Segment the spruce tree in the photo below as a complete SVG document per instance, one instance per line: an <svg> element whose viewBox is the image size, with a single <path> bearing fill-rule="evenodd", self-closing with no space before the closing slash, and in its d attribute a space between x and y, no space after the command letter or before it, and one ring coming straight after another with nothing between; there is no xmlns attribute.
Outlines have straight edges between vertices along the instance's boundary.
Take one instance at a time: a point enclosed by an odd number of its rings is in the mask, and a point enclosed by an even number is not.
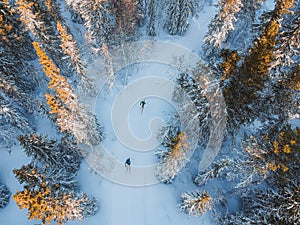
<svg viewBox="0 0 300 225"><path fill-rule="evenodd" d="M22 191L17 191L15 195L13 196L15 201L20 209L28 208L28 220L40 220L42 225L46 225L53 221L57 223L55 224L61 225L69 220L83 220L83 209L80 204L86 201L86 198L83 197L75 199L71 194L59 194L53 193L49 187L45 184L38 189L39 190L26 189Z"/></svg>
<svg viewBox="0 0 300 225"><path fill-rule="evenodd" d="M62 41L57 37L57 33L56 24L52 21L56 21L59 17L61 20L60 11L56 8L55 12L51 11L53 10L52 3L50 3L47 7L44 3L37 0L16 0L16 6L17 10L20 16L20 19L28 31L30 31L34 38L34 40L42 44L46 52L51 55L54 62L66 76L71 76L68 66L68 58L64 57L64 53L60 46Z"/></svg>
<svg viewBox="0 0 300 225"><path fill-rule="evenodd" d="M17 137L19 135L22 133L28 133L34 131L35 127L28 121L27 115L22 112L22 107L14 102L13 100L8 98L2 93L0 93L0 126L1 130L0 139L0 144L5 147L9 147L13 144L14 144Z"/></svg>
<svg viewBox="0 0 300 225"><path fill-rule="evenodd" d="M42 224L48 224L48 222L54 221L58 224L62 224L70 220L81 220L86 216L91 215L97 211L97 205L94 198L90 198L85 194L78 195L78 184L75 178L80 165L81 155L79 151L79 147L68 138L63 138L59 141L35 134L18 137L20 142L28 156L32 157L32 161L28 165L24 165L19 169L12 170L15 176L24 187L24 191L15 191L14 199L20 209L28 208L28 219L40 220Z"/></svg>

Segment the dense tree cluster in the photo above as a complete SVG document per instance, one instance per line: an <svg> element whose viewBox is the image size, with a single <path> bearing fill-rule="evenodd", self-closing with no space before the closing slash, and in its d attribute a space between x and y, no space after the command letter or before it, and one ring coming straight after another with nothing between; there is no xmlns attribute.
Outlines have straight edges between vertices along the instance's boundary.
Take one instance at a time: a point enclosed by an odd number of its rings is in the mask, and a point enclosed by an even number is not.
<svg viewBox="0 0 300 225"><path fill-rule="evenodd" d="M255 221L260 224L295 224L299 223L299 201L300 197L299 184L299 164L298 160L300 151L299 145L300 137L299 128L292 129L290 125L285 125L280 127L276 126L267 133L256 139L253 135L243 143L243 147L247 156L242 167L242 162L239 162L239 175L245 177L243 181L239 184L239 187L250 187L251 193L242 192L241 198L243 203L243 209L224 218L220 218L223 224L233 224L250 223ZM269 185L266 187L258 186L263 180L267 180ZM255 176L261 178L259 183L255 182Z"/></svg>
<svg viewBox="0 0 300 225"><path fill-rule="evenodd" d="M54 221L58 224L62 224L69 220L84 219L82 217L95 213L97 206L94 198L87 197L86 194L77 194L78 186L75 177L79 168L82 156L79 148L67 138L63 138L60 142L54 139L49 139L40 135L34 134L19 137L20 144L22 145L27 156L32 157L32 161L27 165L13 171L19 182L24 185L24 191L18 191L13 195L15 200L20 209L28 208L28 220L39 220L44 224L48 224L49 221Z"/></svg>
<svg viewBox="0 0 300 225"><path fill-rule="evenodd" d="M290 11L293 6L293 1L278 1L271 12L263 14L262 19L263 26L262 26L260 35L255 39L253 46L248 49L248 53L244 56L242 56L235 50L228 50L228 49L221 51L222 62L219 65L220 73L224 81L222 87L228 110L229 128L232 131L239 128L243 124L252 122L262 114L269 114L268 110L269 104L263 112L260 107L265 96L261 94L263 91L268 92L266 89L268 84L271 82L272 74L270 74L276 49L278 39L282 20Z"/></svg>
<svg viewBox="0 0 300 225"><path fill-rule="evenodd" d="M112 54L112 49L118 45L119 60L128 62L129 57L137 56L125 43L147 36L160 36L162 32L166 34L184 36L188 30L192 17L197 20L197 15L208 1L198 0L67 0L63 1L49 0L2 0L0 7L0 146L9 147L19 140L27 156L32 159L29 164L13 171L18 181L24 185L24 189L15 193L14 199L19 207L28 209L28 218L39 220L44 224L54 221L58 224L92 215L97 209L96 200L78 192L79 188L76 177L83 155L78 144L97 145L101 142L102 132L96 119L79 98L86 95L95 96L96 92L93 79L87 74L87 64L94 53L100 53L102 62L107 70L109 88L114 86L114 64L118 63ZM218 224L299 224L299 158L300 128L290 125L290 118L299 117L300 63L300 2L293 0L276 0L271 10L266 9L265 0L219 0L216 5L217 11L210 22L199 53L217 78L226 102L226 110L220 106L228 116L227 130L232 140L232 158L222 157L205 170L197 172L194 182L201 187L212 181L231 184L213 194L215 208L220 209ZM210 113L212 105L208 98L202 79L203 73L200 67L187 71L182 71L174 79L179 87L174 92L173 98L179 105L180 122L177 116L162 131L162 144L156 152L159 162L155 171L158 179L164 183L171 183L186 164L191 142L200 144L199 149L207 143L211 134L210 125L215 122ZM180 210L190 215L199 216L212 208L213 198L206 192L183 192ZM64 137L58 140L35 134L39 117L45 116L58 126L56 137ZM222 210L232 196L234 192L241 205L238 209L222 214ZM0 184L0 209L8 204L10 193L6 186ZM85 40L76 33L77 26L85 32ZM239 134L244 132L245 136L242 141ZM126 84L128 75L127 71L124 79ZM67 16L70 11L72 20ZM256 124L262 124L258 130Z"/></svg>

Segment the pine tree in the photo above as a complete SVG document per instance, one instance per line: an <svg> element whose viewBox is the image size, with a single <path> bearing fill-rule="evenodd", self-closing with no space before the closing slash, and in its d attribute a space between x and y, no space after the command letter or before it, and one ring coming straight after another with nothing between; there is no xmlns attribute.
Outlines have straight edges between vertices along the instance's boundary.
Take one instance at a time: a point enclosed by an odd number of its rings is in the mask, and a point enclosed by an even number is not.
<svg viewBox="0 0 300 225"><path fill-rule="evenodd" d="M189 214L187 215L200 216L206 213L207 210L211 210L212 208L212 203L213 203L212 199L205 190L202 194L198 191L195 192L197 193L186 192L181 195L182 201L180 205L180 211Z"/></svg>
<svg viewBox="0 0 300 225"><path fill-rule="evenodd" d="M79 50L76 45L76 43L73 39L72 35L67 33L67 30L65 26L58 21L57 22L57 30L59 31L61 40L62 42L61 47L66 55L71 58L70 59L70 67L74 68L76 72L79 76L79 88L83 91L88 93L91 95L95 95L95 88L93 80L86 74L85 62L83 62L80 55Z"/></svg>
<svg viewBox="0 0 300 225"><path fill-rule="evenodd" d="M243 5L241 0L237 1L227 0L220 0L218 4L219 11L211 22L209 26L209 30L204 39L203 52L209 62L213 56L218 54L219 50L222 46L226 39L229 31L234 29L234 24L237 20L235 15L240 11Z"/></svg>
<svg viewBox="0 0 300 225"><path fill-rule="evenodd" d="M48 54L50 54L54 62L66 76L70 76L71 74L68 67L68 58L64 57L64 53L60 46L62 41L57 37L57 33L56 24L52 22L57 20L58 18L61 19L60 12L52 3L57 4L53 2L49 4L48 7L51 5L50 11L44 3L37 0L16 0L16 6L17 10L20 15L20 19L28 31L32 33L34 40L40 43ZM55 7L56 11L52 11Z"/></svg>
<svg viewBox="0 0 300 225"><path fill-rule="evenodd" d="M60 71L41 48L38 43L34 42L33 44L45 74L50 79L48 87L55 90L55 96L50 94L46 94L47 101L51 109L49 113L56 115L55 119L62 132L66 131L73 135L76 141L83 143L90 144L98 144L100 141L100 131L95 116L90 113L79 103L78 96L74 93L73 89L65 78L60 75Z"/></svg>
<svg viewBox="0 0 300 225"><path fill-rule="evenodd" d="M3 93L0 93L0 126L1 130L0 139L0 144L3 146L8 147L15 143L16 137L21 133L28 133L34 131L35 127L30 123L29 122L26 115L22 112L22 108L12 100L3 95Z"/></svg>
<svg viewBox="0 0 300 225"><path fill-rule="evenodd" d="M106 1L100 0L101 1L95 0L89 0L85 1L75 0L77 1L70 0L65 1L69 7L70 5L74 10L80 14L84 21L84 24L87 30L85 36L88 42L98 49L104 44L109 44L113 42L115 38L114 35L114 31L115 27L114 22L112 18L114 18L110 9L110 3Z"/></svg>
<svg viewBox="0 0 300 225"><path fill-rule="evenodd" d="M51 221L55 221L59 225L65 223L69 220L83 220L83 208L79 205L83 202L87 200L83 197L76 199L71 194L64 195L53 193L50 188L45 185L36 190L31 190L17 191L13 197L20 209L28 208L28 221L33 219L37 220L41 220L43 225L49 224Z"/></svg>
<svg viewBox="0 0 300 225"><path fill-rule="evenodd" d="M157 177L161 182L166 183L171 183L175 177L179 172L185 164L187 160L187 153L189 149L188 143L186 141L186 136L185 132L180 132L177 136L175 140L171 141L175 143L169 146L170 150L161 154L157 153L162 160L161 161L157 166L155 171Z"/></svg>
<svg viewBox="0 0 300 225"><path fill-rule="evenodd" d="M210 167L206 171L202 171L199 173L198 174L194 180L195 184L199 186L205 185L210 179L219 177L220 175L221 177L221 172L228 167L229 164L231 163L230 160L220 160L220 161L212 163Z"/></svg>
<svg viewBox="0 0 300 225"><path fill-rule="evenodd" d="M9 202L10 196L11 196L11 192L9 190L5 185L1 184L0 185L0 209L6 207Z"/></svg>

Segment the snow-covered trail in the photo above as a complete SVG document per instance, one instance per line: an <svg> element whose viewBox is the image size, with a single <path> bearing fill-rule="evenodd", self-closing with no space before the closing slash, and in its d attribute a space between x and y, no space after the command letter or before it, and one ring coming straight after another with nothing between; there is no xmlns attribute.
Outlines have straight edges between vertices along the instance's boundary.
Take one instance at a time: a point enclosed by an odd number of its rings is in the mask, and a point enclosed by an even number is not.
<svg viewBox="0 0 300 225"><path fill-rule="evenodd" d="M197 218L189 218L185 213L179 213L178 204L180 197L175 185L159 184L155 177L154 168L158 158L153 154L160 142L158 138L161 126L168 121L168 118L176 112L176 106L171 101L173 90L162 78L174 77L177 70L169 67L164 64L153 63L136 65L136 69L128 79L128 84L122 84L122 80L117 77L115 85L111 91L101 90L95 104L95 111L100 122L105 128L105 138L100 147L94 147L94 152L99 153L98 157L87 158L88 165L108 179L100 178L99 182L83 190L97 197L100 202L100 213L90 218L94 221L97 216L99 224L112 225L152 225L157 223L166 225L183 224L202 224L211 224L206 216L201 219ZM131 157L132 161L131 172L126 170L124 164L126 157ZM146 103L144 111L142 113L139 101L145 99ZM153 82L147 78L159 75L163 76L160 78L156 77ZM89 177L79 177L81 182ZM103 149L108 152L103 155ZM139 148L142 144L146 148ZM151 94L152 90L157 94Z"/></svg>
<svg viewBox="0 0 300 225"><path fill-rule="evenodd" d="M175 106L167 100L156 96L146 96L142 94L143 87L135 93L135 101L131 99L133 93L123 92L133 81L154 76L161 76L172 81L179 71L175 68L169 65L174 64L174 58L169 55L180 56L187 52L180 49L162 47L151 53L154 61L147 63L141 63L123 74L116 74L115 85L111 91L103 90L98 96L94 108L100 123L105 127L106 136L102 144L109 154L105 159L100 149L98 157L92 158L89 165L107 173L117 174L113 182L96 174L86 176L88 167L84 162L82 166L83 172L79 174L79 180L83 183L82 190L96 197L100 203L100 211L96 215L86 219L83 224L128 225L179 225L183 224L196 225L212 225L211 216L208 212L200 218L191 217L179 212L178 207L181 191L194 191L195 187L191 186L190 181L186 183L187 178L177 184L167 185L155 182L153 168L146 171L147 167L151 167L157 162L157 158L154 154L155 148L160 141L156 138L159 126L168 121L169 116L177 111ZM214 7L208 7L202 18L192 20L190 29L184 38L172 38L176 43L193 51L201 45L201 41L207 29L207 25L211 18L215 9ZM123 163L128 156L132 158L132 166L131 173L127 173ZM145 99L146 101L145 110L141 113L139 101ZM98 71L99 61L94 66L90 66L91 72ZM137 184L132 181L144 184L148 183L153 185L139 185L133 186L121 184ZM114 116L113 107L115 107L115 113L122 115L112 122ZM128 84L122 84L126 73ZM127 98L120 98L120 94L128 94ZM186 54L189 64L190 57ZM117 102L119 107L113 105ZM117 121L117 126L112 124ZM139 146L145 146L142 150ZM104 82L98 79L99 83Z"/></svg>

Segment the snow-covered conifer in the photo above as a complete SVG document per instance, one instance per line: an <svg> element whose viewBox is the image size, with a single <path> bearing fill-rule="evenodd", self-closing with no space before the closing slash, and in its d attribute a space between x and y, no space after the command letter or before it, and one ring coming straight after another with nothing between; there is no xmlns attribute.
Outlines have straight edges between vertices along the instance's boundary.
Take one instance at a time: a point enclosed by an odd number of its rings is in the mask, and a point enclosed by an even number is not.
<svg viewBox="0 0 300 225"><path fill-rule="evenodd" d="M54 221L60 224L64 223L68 220L81 220L85 217L90 215L98 209L94 198L90 198L85 194L78 195L78 184L75 178L80 165L81 155L76 144L73 143L69 138L65 137L59 142L53 139L49 139L40 135L32 134L33 135L20 136L19 139L27 155L32 157L32 161L28 165L24 165L19 169L12 170L20 183L24 185L24 190L15 192L14 199L20 209L27 208L30 221L31 219L40 220L44 224L49 221Z"/></svg>
<svg viewBox="0 0 300 225"><path fill-rule="evenodd" d="M210 134L209 127L211 123L210 104L207 99L203 90L202 85L197 73L181 73L177 81L177 82L180 87L175 90L174 94L174 99L180 103L179 109L181 117L180 119L182 124L184 124L190 131L197 140L193 140L202 144L207 143ZM201 123L201 126L196 126Z"/></svg>
<svg viewBox="0 0 300 225"><path fill-rule="evenodd" d="M170 144L169 149L170 150L164 153L166 154L160 155L161 160L156 167L155 172L157 177L161 182L166 183L171 183L175 177L186 163L187 161L187 153L189 150L189 146L186 141L186 136L185 132L180 132L177 136L172 142L174 142L174 144Z"/></svg>
<svg viewBox="0 0 300 225"><path fill-rule="evenodd" d="M209 26L209 30L204 39L203 52L208 59L209 59L216 54L218 54L218 50L222 47L222 45L226 39L229 31L234 29L234 23L236 22L236 18L235 14L236 14L240 11L243 6L243 4L241 0L236 1L224 0L220 0L218 4L219 10L219 11L211 22Z"/></svg>
<svg viewBox="0 0 300 225"><path fill-rule="evenodd" d="M51 55L51 57L54 62L66 76L72 76L68 67L68 58L64 57L65 55L63 51L60 46L62 41L57 37L57 32L56 23L52 22L58 19L62 22L63 18L60 14L60 12L56 6L54 6L56 4L53 0L53 7L49 11L47 7L44 3L37 0L16 0L16 9L20 15L20 19L28 31L30 31L33 37L34 41L41 43L47 54Z"/></svg>
<svg viewBox="0 0 300 225"><path fill-rule="evenodd" d="M294 185L291 187L277 190L273 189L261 190L255 189L247 195L242 196L242 200L243 210L238 212L234 214L229 214L228 216L220 218L220 222L225 225L253 224L260 224L264 225L275 224L298 224L300 216L299 206L299 202L300 196L299 189Z"/></svg>
<svg viewBox="0 0 300 225"><path fill-rule="evenodd" d="M224 98L225 98L228 114L229 123L228 124L229 132L233 132L242 124L248 123L254 120L258 115L263 113L263 112L259 105L261 91L264 90L265 86L269 79L269 72L273 58L273 53L276 43L276 39L278 35L279 24L276 19L271 19L263 29L262 34L254 41L254 46L249 49L249 54L245 56L240 66L236 69L231 66L237 74L233 74L225 82L223 88ZM235 56L232 53L231 56Z"/></svg>
<svg viewBox="0 0 300 225"><path fill-rule="evenodd" d="M8 204L11 194L11 193L7 187L5 185L1 184L0 185L0 209L6 207L7 203Z"/></svg>
<svg viewBox="0 0 300 225"><path fill-rule="evenodd" d="M239 12L235 13L234 16L237 19L234 23L234 30L229 30L224 44L231 47L233 46L239 53L243 55L248 53L248 49L252 46L254 40L257 36L257 29L255 29L256 20L259 13L262 5L265 0L242 0L242 7Z"/></svg>
<svg viewBox="0 0 300 225"><path fill-rule="evenodd" d="M88 42L93 45L97 48L100 48L104 43L108 44L114 41L115 37L113 37L115 25L113 20L113 16L110 10L110 2L101 0L100 1L96 0L89 0L85 1L75 0L76 1L70 0L66 0L67 5L72 7L74 10L80 14L84 21L84 24L87 30L85 36Z"/></svg>
<svg viewBox="0 0 300 225"><path fill-rule="evenodd" d="M55 96L50 94L46 94L47 101L51 109L50 114L56 115L55 118L62 132L66 131L73 135L78 142L85 143L89 145L99 144L101 137L99 125L97 123L95 116L90 113L83 105L79 103L78 97L71 86L68 82L68 80L60 75L60 71L42 49L38 43L34 42L33 44L43 69L46 76L50 78L48 87L55 90Z"/></svg>
<svg viewBox="0 0 300 225"><path fill-rule="evenodd" d="M85 92L91 95L95 95L95 85L92 79L93 78L88 77L86 70L85 62L82 60L78 49L76 43L71 34L68 34L66 27L58 21L57 22L57 28L60 34L59 39L60 37L62 42L61 47L66 55L71 58L70 59L70 64L69 66L75 70L79 78L79 85L78 83L79 88L83 93Z"/></svg>
<svg viewBox="0 0 300 225"><path fill-rule="evenodd" d="M90 216L96 214L99 209L98 204L95 198L93 197L89 197L85 195L87 194L82 194L83 198L84 196L85 201L81 202L81 206L83 209L83 213L82 211L83 217L85 217Z"/></svg>
<svg viewBox="0 0 300 225"><path fill-rule="evenodd" d="M0 4L0 35L1 33L0 39L1 41L0 46L6 49L5 53L8 54L7 49L10 49L10 52L16 57L20 59L33 59L34 57L32 49L31 40L29 36L25 31L23 26L16 12L13 7L9 3L9 1L2 1Z"/></svg>
<svg viewBox="0 0 300 225"><path fill-rule="evenodd" d="M22 145L26 154L30 157L32 157L32 163L19 169L13 170L20 183L26 182L28 186L33 187L41 185L42 182L59 183L61 188L66 190L73 191L77 189L77 184L75 177L79 168L82 157L79 148L66 139L64 139L60 142L54 139L49 139L40 135L34 134L29 135L24 135L19 137L20 144Z"/></svg>
<svg viewBox="0 0 300 225"><path fill-rule="evenodd" d="M174 35L178 34L180 35L184 35L189 25L188 18L189 20L190 16L194 14L197 1L193 0L172 0L168 2L167 15L166 21L164 25L169 34Z"/></svg>
<svg viewBox="0 0 300 225"><path fill-rule="evenodd" d="M198 174L194 180L195 183L199 186L205 185L210 179L219 177L222 171L227 168L227 167L230 162L229 160L225 159L226 160L221 160L217 162L212 163L210 167L205 171L203 171L199 173Z"/></svg>
<svg viewBox="0 0 300 225"><path fill-rule="evenodd" d="M13 144L19 134L33 132L35 128L34 127L28 120L26 115L18 108L18 105L6 97L2 94L0 94L0 125L1 129L0 140L1 145L5 146L9 146Z"/></svg>
<svg viewBox="0 0 300 225"><path fill-rule="evenodd" d="M149 20L147 24L147 35L152 36L156 36L155 25L155 20L156 22L155 18L156 18L155 4L154 0L150 0L148 7L148 15L149 19L147 20Z"/></svg>
<svg viewBox="0 0 300 225"><path fill-rule="evenodd" d="M188 214L189 215L196 216L200 216L206 213L206 211L207 211L212 209L213 200L208 194L206 191L203 191L202 193L197 190L196 193L188 192L186 192L181 195L182 201L180 205L180 211Z"/></svg>
<svg viewBox="0 0 300 225"><path fill-rule="evenodd" d="M53 221L60 225L70 220L83 220L83 209L80 204L87 200L84 198L76 198L70 194L63 194L54 192L45 184L37 190L27 189L23 191L17 191L13 197L16 203L20 209L28 208L28 220L39 220L45 225Z"/></svg>
<svg viewBox="0 0 300 225"><path fill-rule="evenodd" d="M272 68L275 76L281 79L287 76L287 74L291 72L290 68L292 68L299 65L300 59L298 56L300 49L300 29L299 25L300 9L300 4L292 1L288 1L289 3L284 6L288 13L283 17L280 28L279 35L273 56L276 59L272 63ZM288 4L293 4L294 2L294 7Z"/></svg>

